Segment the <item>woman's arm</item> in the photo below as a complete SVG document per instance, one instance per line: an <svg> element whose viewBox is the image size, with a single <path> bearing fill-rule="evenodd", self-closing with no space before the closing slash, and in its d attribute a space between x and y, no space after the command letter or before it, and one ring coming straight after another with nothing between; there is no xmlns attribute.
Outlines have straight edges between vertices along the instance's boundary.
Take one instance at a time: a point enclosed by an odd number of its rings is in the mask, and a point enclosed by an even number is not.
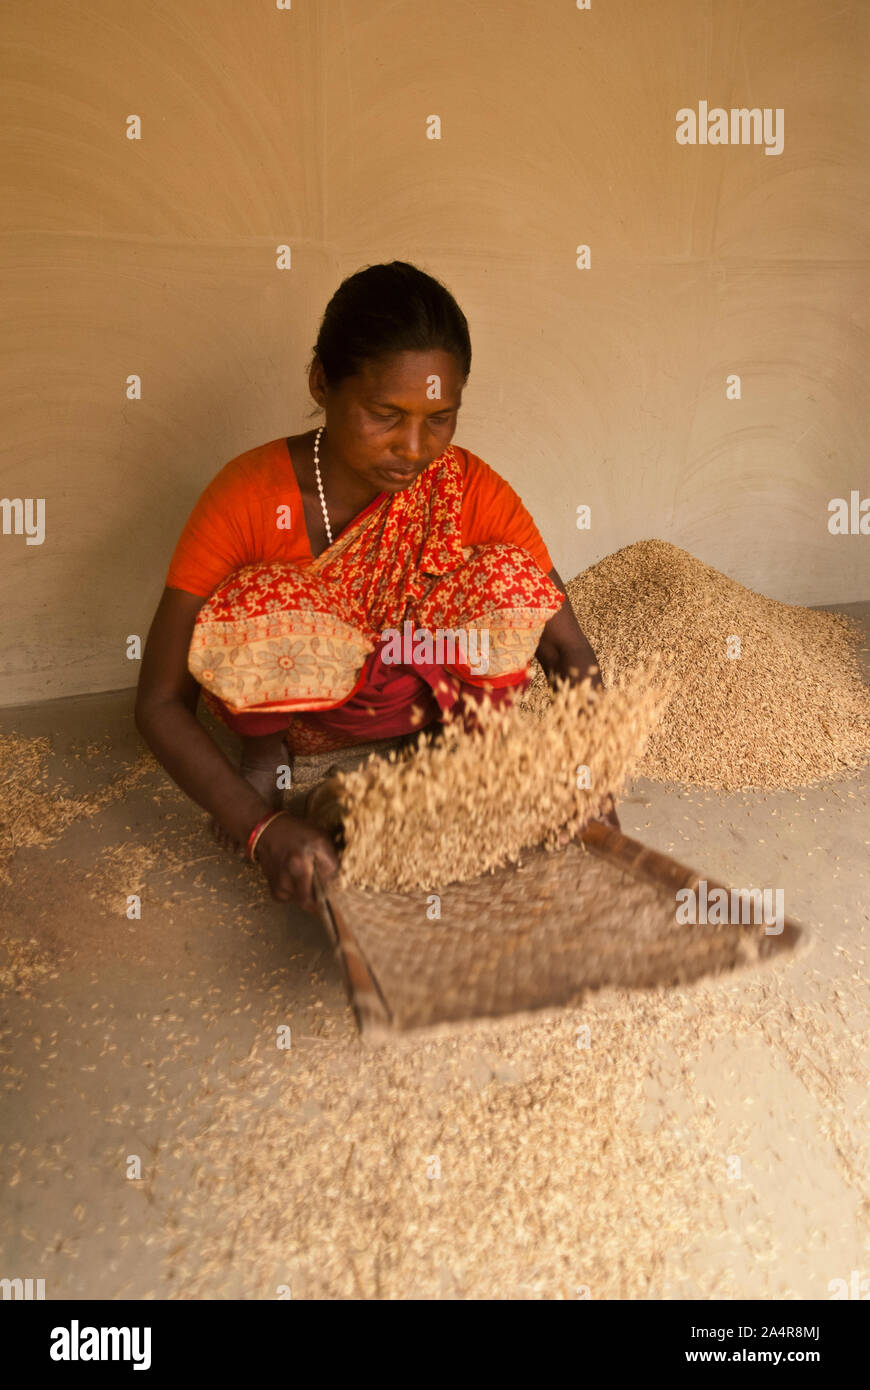
<svg viewBox="0 0 870 1390"><path fill-rule="evenodd" d="M604 689L598 659L580 627L567 596L562 607L546 624L536 652L537 657L547 677L549 684L553 686L557 677L567 679L573 684L579 684L588 674L595 689ZM622 830L614 806L600 818L615 829ZM557 571L553 568L548 576L564 594L565 588Z"/></svg>
<svg viewBox="0 0 870 1390"><path fill-rule="evenodd" d="M196 616L206 599L177 589L166 588L154 617L144 651L135 707L136 725L149 747L177 785L230 832L237 842L245 845L254 826L273 809L230 763L195 716L200 688L186 667ZM295 897L306 910L314 910L311 863L315 855L324 880L330 878L339 864L329 837L295 817L283 816L268 827L258 842L257 857L267 878L273 898L283 902Z"/></svg>
<svg viewBox="0 0 870 1390"><path fill-rule="evenodd" d="M591 677L593 688L604 688L597 658L591 646L580 628L570 603L567 598L559 611L546 623L536 652L536 656L552 687L557 676L579 684L587 675ZM566 590L557 571L553 568L548 577L565 594Z"/></svg>

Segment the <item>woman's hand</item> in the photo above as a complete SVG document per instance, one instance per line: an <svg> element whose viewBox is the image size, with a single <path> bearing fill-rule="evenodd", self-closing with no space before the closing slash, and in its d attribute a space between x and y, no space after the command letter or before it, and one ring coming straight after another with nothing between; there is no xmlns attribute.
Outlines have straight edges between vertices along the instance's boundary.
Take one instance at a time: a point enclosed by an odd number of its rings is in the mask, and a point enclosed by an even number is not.
<svg viewBox="0 0 870 1390"><path fill-rule="evenodd" d="M567 680L571 685L579 684L588 676L595 691L603 688L600 664L593 649L582 631L566 593L562 607L544 626L535 654L552 688L555 679ZM549 579L565 594L565 586L554 568L549 574Z"/></svg>
<svg viewBox="0 0 870 1390"><path fill-rule="evenodd" d="M199 686L187 669L188 652L197 614L206 599L167 587L152 623L143 658L136 705L136 725L150 748L178 786L211 815L233 841L244 846L253 826L272 812L273 806L230 763L196 717ZM282 815L264 830L255 850L275 901L297 900L305 910L316 912L312 880L314 863L324 884L338 872L338 855L327 834L295 816Z"/></svg>
<svg viewBox="0 0 870 1390"><path fill-rule="evenodd" d="M303 910L316 913L317 908L313 887L313 869L316 863L319 877L324 886L338 872L339 860L335 847L327 834L295 816L284 814L275 819L261 834L256 847L256 859L263 869L273 899L281 902L296 901Z"/></svg>
<svg viewBox="0 0 870 1390"><path fill-rule="evenodd" d="M621 826L617 816L615 808L612 808L606 813L597 818L602 822L611 826L621 833Z"/></svg>
<svg viewBox="0 0 870 1390"><path fill-rule="evenodd" d="M614 807L608 811L592 819L610 825L621 833L621 827ZM558 840L559 844L564 846L570 843L573 837L565 829L559 833Z"/></svg>

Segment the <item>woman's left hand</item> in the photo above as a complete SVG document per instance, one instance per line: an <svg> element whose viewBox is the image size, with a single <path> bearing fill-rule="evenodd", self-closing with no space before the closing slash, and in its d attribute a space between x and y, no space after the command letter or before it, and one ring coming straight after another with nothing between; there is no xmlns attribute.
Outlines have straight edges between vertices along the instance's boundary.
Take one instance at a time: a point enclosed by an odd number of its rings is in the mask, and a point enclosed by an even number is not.
<svg viewBox="0 0 870 1390"><path fill-rule="evenodd" d="M611 826L621 833L621 826L614 807L610 811L597 818L602 822Z"/></svg>
<svg viewBox="0 0 870 1390"><path fill-rule="evenodd" d="M621 833L621 827L614 807L607 812L603 813L599 816L592 819L611 826ZM558 840L559 844L563 846L570 844L572 837L566 829L559 833Z"/></svg>

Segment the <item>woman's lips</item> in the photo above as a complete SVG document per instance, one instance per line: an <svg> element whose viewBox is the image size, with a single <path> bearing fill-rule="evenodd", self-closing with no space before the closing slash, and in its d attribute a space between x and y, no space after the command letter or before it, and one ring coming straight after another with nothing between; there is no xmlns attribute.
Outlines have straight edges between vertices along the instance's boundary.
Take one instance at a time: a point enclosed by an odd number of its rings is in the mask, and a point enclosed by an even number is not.
<svg viewBox="0 0 870 1390"><path fill-rule="evenodd" d="M384 475L395 481L409 481L418 475L418 470L404 470L388 468L383 468L379 471Z"/></svg>

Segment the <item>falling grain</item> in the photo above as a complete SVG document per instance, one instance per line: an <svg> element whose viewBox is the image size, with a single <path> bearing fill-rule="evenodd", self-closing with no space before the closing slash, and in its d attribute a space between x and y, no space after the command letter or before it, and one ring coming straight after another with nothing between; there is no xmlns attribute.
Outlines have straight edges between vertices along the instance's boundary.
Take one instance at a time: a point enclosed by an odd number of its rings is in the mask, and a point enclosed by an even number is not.
<svg viewBox="0 0 870 1390"><path fill-rule="evenodd" d="M346 841L341 870L341 882L386 891L424 890L471 879L519 858L522 849L542 844L551 850L609 808L636 763L667 702L667 685L655 679L653 665L627 673L610 690L594 690L588 677L580 686L561 682L540 720L532 719L517 701L497 709L487 702L479 715L479 728L468 733L458 719L447 724L443 734L392 760L374 759L358 770L338 774Z"/></svg>

